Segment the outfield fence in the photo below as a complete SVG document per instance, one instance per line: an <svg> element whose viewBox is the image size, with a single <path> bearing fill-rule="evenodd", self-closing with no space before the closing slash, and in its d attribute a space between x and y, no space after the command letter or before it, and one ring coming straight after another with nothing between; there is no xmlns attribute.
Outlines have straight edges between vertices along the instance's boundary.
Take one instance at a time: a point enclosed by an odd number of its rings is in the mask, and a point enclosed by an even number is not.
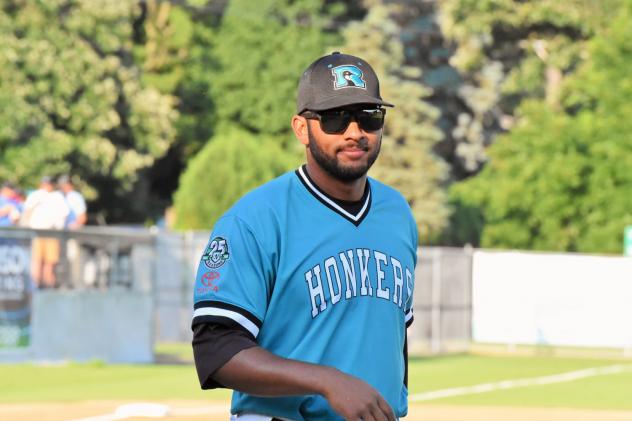
<svg viewBox="0 0 632 421"><path fill-rule="evenodd" d="M32 360L46 361L99 359L110 362L153 362L153 346L155 339L154 315L156 302L154 295L155 263L155 235L147 230L87 227L78 231L60 230L35 230L19 228L0 228L0 361L13 361ZM36 239L51 239L59 249L59 262L54 268L55 288L36 288L42 281L33 280L32 248Z"/></svg>
<svg viewBox="0 0 632 421"><path fill-rule="evenodd" d="M100 359L119 362L147 362L153 359L153 343L158 342L190 342L193 286L197 264L209 238L210 232L174 232L141 228L86 227L76 231L59 231L0 228L0 361L15 359ZM632 258L551 253L503 252L455 248L423 247L418 250L414 304L415 322L409 330L410 353L434 354L467 351L472 342L517 345L616 347L632 354L632 305ZM38 237L57 238L62 248L56 272L58 288L39 290L34 287L30 267L31 242Z"/></svg>

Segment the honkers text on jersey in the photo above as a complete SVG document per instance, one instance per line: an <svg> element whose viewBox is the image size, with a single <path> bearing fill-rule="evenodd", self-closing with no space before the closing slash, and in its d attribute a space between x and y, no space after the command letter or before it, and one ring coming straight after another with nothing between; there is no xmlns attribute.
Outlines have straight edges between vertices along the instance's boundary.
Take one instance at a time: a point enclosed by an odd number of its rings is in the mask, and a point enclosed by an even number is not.
<svg viewBox="0 0 632 421"><path fill-rule="evenodd" d="M413 279L412 273L408 267L403 267L400 260L376 250L358 248L339 252L337 256L331 256L322 263L316 264L304 274L311 302L311 314L313 319L328 308L328 303L325 297L323 280L326 280L331 304L336 305L343 298L347 300L360 296L377 297L391 302L401 308L405 303L403 297L403 288L406 287L406 301L412 295ZM375 279L370 279L370 271L372 265L375 270Z"/></svg>

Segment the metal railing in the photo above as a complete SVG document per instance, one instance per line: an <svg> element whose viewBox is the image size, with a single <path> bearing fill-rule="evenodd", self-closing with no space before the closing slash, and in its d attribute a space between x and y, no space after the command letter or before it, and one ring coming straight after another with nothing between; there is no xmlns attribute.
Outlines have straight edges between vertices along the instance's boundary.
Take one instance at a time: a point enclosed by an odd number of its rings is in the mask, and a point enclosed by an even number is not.
<svg viewBox="0 0 632 421"><path fill-rule="evenodd" d="M34 239L47 238L57 240L59 248L59 260L54 270L56 288L65 289L77 289L88 288L105 289L115 287L134 289L150 287L139 282L143 277L136 276L140 268L132 263L137 255L150 258L153 252L155 235L146 229L133 229L110 227L87 227L77 230L40 230L12 227L2 227L0 231L0 240L6 241L10 240L19 245L27 255L31 253L31 246ZM150 261L146 271L152 270ZM0 253L0 265L4 264ZM39 280L33 280L37 286Z"/></svg>

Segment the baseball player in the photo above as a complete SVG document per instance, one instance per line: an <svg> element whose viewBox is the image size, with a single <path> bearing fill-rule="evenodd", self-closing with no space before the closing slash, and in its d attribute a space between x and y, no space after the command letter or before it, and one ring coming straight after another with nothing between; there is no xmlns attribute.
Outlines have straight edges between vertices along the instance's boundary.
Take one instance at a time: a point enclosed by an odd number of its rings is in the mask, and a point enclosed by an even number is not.
<svg viewBox="0 0 632 421"><path fill-rule="evenodd" d="M193 346L198 376L203 389L222 387L233 389L231 419L240 421L301 420L394 420L407 414L407 385L406 328L412 321L412 303L417 242L416 226L406 200L396 191L367 176L367 172L378 156L387 104L380 95L378 78L369 64L360 58L335 52L313 62L300 78L296 114L291 121L293 132L306 149L306 164L246 194L218 220L200 262L194 289Z"/></svg>

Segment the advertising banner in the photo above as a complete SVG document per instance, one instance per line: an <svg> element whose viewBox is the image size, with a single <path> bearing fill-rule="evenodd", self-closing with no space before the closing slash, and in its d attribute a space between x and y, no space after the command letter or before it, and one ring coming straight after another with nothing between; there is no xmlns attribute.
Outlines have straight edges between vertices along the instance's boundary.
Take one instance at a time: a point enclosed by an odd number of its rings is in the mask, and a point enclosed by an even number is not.
<svg viewBox="0 0 632 421"><path fill-rule="evenodd" d="M29 347L30 343L31 303L32 289L30 279L30 243L29 239L0 238L0 349L21 348Z"/></svg>

